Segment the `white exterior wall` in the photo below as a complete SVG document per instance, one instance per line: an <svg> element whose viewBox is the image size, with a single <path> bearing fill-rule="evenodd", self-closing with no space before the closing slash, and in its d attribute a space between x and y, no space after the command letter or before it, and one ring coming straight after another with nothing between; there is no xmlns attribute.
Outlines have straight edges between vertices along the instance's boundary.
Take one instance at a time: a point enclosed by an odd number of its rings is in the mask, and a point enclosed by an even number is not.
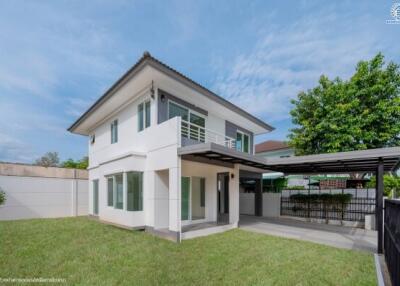
<svg viewBox="0 0 400 286"><path fill-rule="evenodd" d="M155 226L156 201L159 197L159 193L154 192L159 179L156 175L156 171L164 170L168 170L169 176L169 211L174 213L169 213L169 228L173 231L180 231L180 207L179 214L176 212L177 206L180 206L180 160L177 154L177 150L179 143L180 134L178 128L180 118L174 118L158 125L153 124L148 128L139 133L123 131L118 127L119 138L117 143L108 145L119 145L121 131L129 134L129 136L122 140L129 142L135 142L131 145L141 146L143 152L137 152L126 149L124 143L121 143L121 149L117 149L107 152L107 147L91 153L92 158L91 162L97 162L101 165L93 167L89 170L89 176L91 188L89 198L92 203L93 195L92 181L98 179L99 181L99 218L103 220L131 227ZM107 181L106 176L112 174L129 172L134 171L143 172L143 211L129 211L117 209L107 206ZM124 210L126 207L126 182L124 185ZM110 139L110 129L104 134ZM133 112L134 108L124 110L124 112ZM93 214L93 208L91 204L89 213ZM125 116L129 117L127 113Z"/></svg>
<svg viewBox="0 0 400 286"><path fill-rule="evenodd" d="M4 205L0 206L0 220L30 219L33 218L48 218L65 217L88 214L88 181L83 179L71 179L59 178L37 177L9 176L0 176L0 187L6 194L6 201Z"/></svg>
<svg viewBox="0 0 400 286"><path fill-rule="evenodd" d="M239 219L239 166L232 169L209 165L185 162L183 166L177 152L181 143L180 128L180 118L175 118L158 125L157 94L151 97L150 87L153 81L155 94L159 88L196 106L208 111L205 124L206 128L225 135L225 119L250 130L260 130L260 127L246 118L223 106L161 72L148 66L130 80L109 99L107 104L100 106L96 114L86 120L87 126L96 122L90 133L95 135L95 144L89 144L89 176L90 184L89 201L93 202L93 180L99 179L99 215L100 219L131 227L141 227L146 226L163 229L166 225L166 216L162 215L168 210L168 229L175 232L181 232L181 176L200 176L195 170L203 172L207 178L207 186L206 205L213 206L206 209L206 219L215 221L217 196L216 187L216 173L228 171L235 176L230 179L230 223L237 223ZM130 171L138 171L143 172L143 211L130 212L107 206L107 181L105 176L117 173L125 173ZM151 126L138 133L138 104L150 99L151 105ZM111 122L118 119L118 142L111 144ZM168 181L168 205L164 183ZM126 186L124 186L124 210L126 206ZM89 213L93 214L93 203L89 208ZM166 172L160 177L160 171ZM163 175L168 174L168 180Z"/></svg>

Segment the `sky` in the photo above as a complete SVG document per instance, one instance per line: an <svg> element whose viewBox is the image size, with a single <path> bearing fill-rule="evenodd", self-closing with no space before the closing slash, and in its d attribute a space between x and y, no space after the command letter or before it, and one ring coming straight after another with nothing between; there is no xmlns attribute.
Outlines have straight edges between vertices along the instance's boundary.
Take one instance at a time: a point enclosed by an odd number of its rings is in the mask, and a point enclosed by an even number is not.
<svg viewBox="0 0 400 286"><path fill-rule="evenodd" d="M256 142L269 139L285 140L292 125L289 112L292 107L290 100L296 98L297 94L317 85L320 76L348 78L353 72L358 61L370 59L379 52L383 53L388 61L400 62L399 44L400 25L390 25L385 22L391 19L390 9L394 2L388 0L378 1L208 1L90 1L0 0L0 161L30 163L48 151L58 152L61 160L78 159L87 154L87 137L68 133L67 128L128 69L147 51L157 58L275 127L276 131L256 137Z"/></svg>

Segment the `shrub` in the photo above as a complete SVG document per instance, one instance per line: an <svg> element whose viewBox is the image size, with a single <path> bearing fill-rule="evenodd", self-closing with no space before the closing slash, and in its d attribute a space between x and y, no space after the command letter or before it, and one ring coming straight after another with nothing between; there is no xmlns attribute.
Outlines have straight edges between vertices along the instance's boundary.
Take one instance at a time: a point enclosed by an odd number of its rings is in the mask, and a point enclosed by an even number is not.
<svg viewBox="0 0 400 286"><path fill-rule="evenodd" d="M6 200L5 192L1 190L0 191L0 205L4 204Z"/></svg>

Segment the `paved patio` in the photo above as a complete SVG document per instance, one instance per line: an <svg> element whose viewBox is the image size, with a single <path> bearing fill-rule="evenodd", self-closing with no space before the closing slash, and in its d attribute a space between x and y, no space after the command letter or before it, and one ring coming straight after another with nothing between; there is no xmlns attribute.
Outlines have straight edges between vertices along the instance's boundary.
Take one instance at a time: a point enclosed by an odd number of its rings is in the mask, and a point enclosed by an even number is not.
<svg viewBox="0 0 400 286"><path fill-rule="evenodd" d="M376 252L377 240L377 232L356 228L338 226L306 222L288 218L269 218L241 215L239 226L242 229L270 235L309 241L341 248L363 250L365 251Z"/></svg>

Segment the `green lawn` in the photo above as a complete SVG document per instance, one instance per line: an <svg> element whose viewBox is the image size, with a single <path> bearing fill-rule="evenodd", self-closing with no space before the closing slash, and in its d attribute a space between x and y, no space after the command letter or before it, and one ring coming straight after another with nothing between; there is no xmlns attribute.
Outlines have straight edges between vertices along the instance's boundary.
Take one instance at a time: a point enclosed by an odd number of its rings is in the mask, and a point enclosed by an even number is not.
<svg viewBox="0 0 400 286"><path fill-rule="evenodd" d="M238 229L207 237L184 241L179 244L154 237L144 232L124 230L85 218L68 218L64 219L43 219L7 222L0 222L0 278L31 278L35 277L50 278L65 278L68 284L97 285L222 285L376 285L376 280L372 253L361 252L338 249L307 242L280 238L243 231Z"/></svg>

